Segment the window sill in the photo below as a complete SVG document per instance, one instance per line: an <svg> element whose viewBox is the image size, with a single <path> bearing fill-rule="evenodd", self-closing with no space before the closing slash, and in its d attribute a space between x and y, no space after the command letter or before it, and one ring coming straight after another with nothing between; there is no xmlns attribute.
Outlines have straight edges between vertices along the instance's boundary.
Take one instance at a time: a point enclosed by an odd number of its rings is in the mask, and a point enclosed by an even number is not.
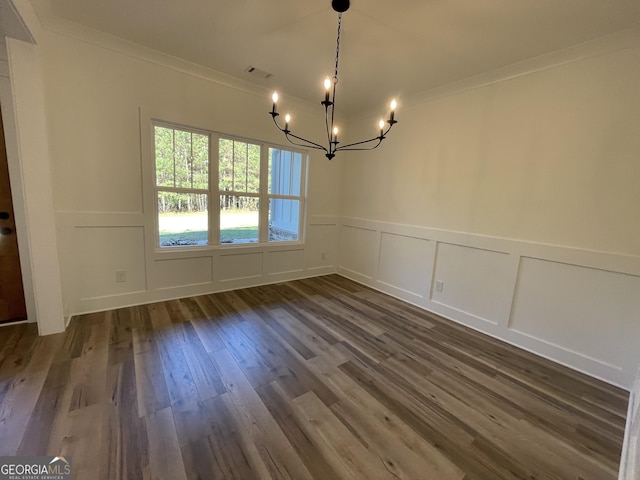
<svg viewBox="0 0 640 480"><path fill-rule="evenodd" d="M174 258L192 258L221 255L221 254L246 253L251 251L260 252L299 250L304 249L305 245L304 241L290 241L286 242L256 243L255 242L245 243L222 244L197 246L173 247L155 248L154 253L155 258L169 259Z"/></svg>

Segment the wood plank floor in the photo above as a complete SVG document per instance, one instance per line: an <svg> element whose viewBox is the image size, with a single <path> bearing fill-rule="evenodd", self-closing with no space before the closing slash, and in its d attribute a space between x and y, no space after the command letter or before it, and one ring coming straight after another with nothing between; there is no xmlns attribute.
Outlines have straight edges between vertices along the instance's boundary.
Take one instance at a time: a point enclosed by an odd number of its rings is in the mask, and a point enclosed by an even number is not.
<svg viewBox="0 0 640 480"><path fill-rule="evenodd" d="M616 479L628 397L627 393L442 319L336 275L109 311L75 317L64 334L38 338L32 324L0 328L0 455L71 455L75 479L131 480L138 479L478 479Z"/></svg>

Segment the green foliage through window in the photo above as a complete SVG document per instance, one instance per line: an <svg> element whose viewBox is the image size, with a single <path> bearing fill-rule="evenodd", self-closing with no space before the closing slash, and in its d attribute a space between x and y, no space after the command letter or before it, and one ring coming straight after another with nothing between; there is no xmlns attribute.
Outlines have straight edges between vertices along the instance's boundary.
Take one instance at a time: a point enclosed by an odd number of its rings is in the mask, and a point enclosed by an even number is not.
<svg viewBox="0 0 640 480"><path fill-rule="evenodd" d="M207 190L209 185L209 136L192 132L157 126L155 130L156 174L156 186Z"/></svg>

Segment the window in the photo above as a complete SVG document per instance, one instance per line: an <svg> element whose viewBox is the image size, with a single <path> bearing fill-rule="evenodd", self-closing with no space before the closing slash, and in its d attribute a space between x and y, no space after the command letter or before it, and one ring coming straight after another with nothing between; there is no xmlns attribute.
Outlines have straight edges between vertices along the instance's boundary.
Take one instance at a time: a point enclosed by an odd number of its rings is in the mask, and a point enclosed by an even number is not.
<svg viewBox="0 0 640 480"><path fill-rule="evenodd" d="M305 152L286 149L258 142L222 136L215 133L182 128L156 123L154 127L155 184L157 207L158 243L159 247L175 247L297 241L301 239L304 184ZM219 208L209 208L212 199L219 204Z"/></svg>
<svg viewBox="0 0 640 480"><path fill-rule="evenodd" d="M269 148L269 241L298 240L301 196L302 160L302 154L298 152Z"/></svg>
<svg viewBox="0 0 640 480"><path fill-rule="evenodd" d="M171 128L155 126L155 160L159 243L161 247L194 245L206 245L208 240L209 170L209 135Z"/></svg>
<svg viewBox="0 0 640 480"><path fill-rule="evenodd" d="M219 160L218 164L219 176L220 222L220 243L235 243L258 242L259 238L260 175L261 157L261 149L260 145L223 138L219 138Z"/></svg>

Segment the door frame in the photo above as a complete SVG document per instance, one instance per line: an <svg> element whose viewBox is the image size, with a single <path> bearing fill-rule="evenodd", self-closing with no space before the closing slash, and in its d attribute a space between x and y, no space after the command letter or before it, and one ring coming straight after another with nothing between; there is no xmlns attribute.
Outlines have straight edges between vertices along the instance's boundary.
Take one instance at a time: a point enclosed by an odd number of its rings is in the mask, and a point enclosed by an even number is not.
<svg viewBox="0 0 640 480"><path fill-rule="evenodd" d="M27 322L35 322L37 318L36 311L35 293L33 286L30 251L29 247L25 203L23 193L23 184L18 152L18 145L12 93L10 79L4 75L4 71L0 68L0 103L2 107L2 118L4 126L4 132L11 189L17 238L19 239L19 253L20 263L27 316ZM8 325L22 321L5 323Z"/></svg>

